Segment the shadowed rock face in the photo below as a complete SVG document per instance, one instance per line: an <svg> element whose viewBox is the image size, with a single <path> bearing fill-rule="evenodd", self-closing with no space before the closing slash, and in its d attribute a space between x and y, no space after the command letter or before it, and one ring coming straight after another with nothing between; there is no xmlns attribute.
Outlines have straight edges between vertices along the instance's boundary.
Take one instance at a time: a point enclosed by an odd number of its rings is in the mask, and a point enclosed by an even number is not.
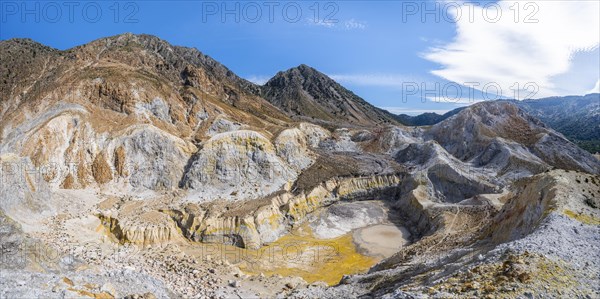
<svg viewBox="0 0 600 299"><path fill-rule="evenodd" d="M4 257L2 261L3 263L3 268L8 269L18 269L25 266L19 259L21 253L19 250L24 238L20 225L8 216L0 209L0 249ZM7 253L13 251L12 255Z"/></svg>
<svg viewBox="0 0 600 299"><path fill-rule="evenodd" d="M413 143L396 153L395 157L398 162L408 166L412 178L430 194L432 195L432 200L444 202L456 203L472 197L478 194L489 193L495 193L499 191L493 179L481 169L459 160L452 156L447 152L438 144L431 141L421 143ZM415 188L414 185L409 188Z"/></svg>
<svg viewBox="0 0 600 299"><path fill-rule="evenodd" d="M433 188L440 198L448 202L456 203L472 197L478 194L485 194L494 193L497 191L492 184L487 184L478 180L469 173L462 173L448 165L436 165L436 166L429 168L427 172L427 177L433 186Z"/></svg>

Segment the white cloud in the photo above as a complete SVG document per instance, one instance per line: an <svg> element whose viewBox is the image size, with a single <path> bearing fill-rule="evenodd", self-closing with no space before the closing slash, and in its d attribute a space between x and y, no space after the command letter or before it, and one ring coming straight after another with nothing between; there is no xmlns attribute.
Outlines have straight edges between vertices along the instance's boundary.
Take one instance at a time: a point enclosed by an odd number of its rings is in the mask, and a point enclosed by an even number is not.
<svg viewBox="0 0 600 299"><path fill-rule="evenodd" d="M350 19L345 22L344 23L345 28L349 30L357 29L361 30L366 28L367 27L367 23L366 22L358 21L354 19Z"/></svg>
<svg viewBox="0 0 600 299"><path fill-rule="evenodd" d="M534 1L522 2L501 0L497 3L501 10L502 14L498 21L494 23L485 20L482 16L486 13L492 19L495 15L493 8L487 10L481 6L473 5L472 13L473 19L469 19L469 6L462 5L459 14L457 10L451 12L456 21L457 33L454 41L441 47L431 49L424 57L442 65L442 69L432 71L433 74L458 83L477 82L481 85L492 82L498 83L502 88L503 96L511 97L516 82L522 87L531 81L541 88L535 97L570 94L584 94L598 77L583 76L572 63L573 56L582 52L596 51L600 40L600 1ZM565 86L565 75L581 81L590 81L587 88ZM584 65L597 67L600 62L598 58L591 56ZM519 18L515 22L515 5L519 5ZM529 21L538 20L536 24L523 21L530 15ZM528 94L526 90L519 94ZM526 7L526 3L533 3Z"/></svg>
<svg viewBox="0 0 600 299"><path fill-rule="evenodd" d="M600 93L600 78L596 83L594 87L594 88L591 89L591 90L587 92L588 94L593 93Z"/></svg>
<svg viewBox="0 0 600 299"><path fill-rule="evenodd" d="M426 113L432 113L443 114L451 110L449 109L444 110L442 109L419 109L403 107L378 107L380 108L388 111L394 114L399 114L416 115Z"/></svg>
<svg viewBox="0 0 600 299"><path fill-rule="evenodd" d="M347 30L365 30L368 26L367 22L357 20L353 18L345 21L333 20L324 20L307 18L306 21L308 25L326 28L330 29Z"/></svg>

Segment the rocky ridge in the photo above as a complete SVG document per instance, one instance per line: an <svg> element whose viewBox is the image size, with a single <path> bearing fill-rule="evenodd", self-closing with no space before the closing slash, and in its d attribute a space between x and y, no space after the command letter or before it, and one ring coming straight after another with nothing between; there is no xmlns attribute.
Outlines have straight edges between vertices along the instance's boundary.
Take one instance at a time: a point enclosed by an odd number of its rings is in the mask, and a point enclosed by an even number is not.
<svg viewBox="0 0 600 299"><path fill-rule="evenodd" d="M482 293L500 296L502 291L488 287L490 277L475 271L465 278L462 271L478 264L494 273L505 271L508 293L533 284L539 294L553 294L562 284L539 288L531 269L512 271L529 262L539 268L560 265L561 260L547 253L548 244L534 251L538 231L565 231L556 225L566 224L584 232L572 242L596 244L592 234L597 227L600 161L509 102L476 103L432 127L406 128L310 67L302 66L280 74L262 87L239 78L228 69L194 49L175 47L153 36L125 34L98 40L63 52L26 40L0 41L0 69L7 79L1 81L0 158L2 164L0 213L3 251L19 252L19 244L37 241L57 249L58 261L40 263L32 257L21 258L28 267L2 267L17 274L0 282L2 296L33 296L56 297L71 294L121 297L149 292L158 297L249 296L416 296L427 294L440 297ZM239 260L233 265L225 258L208 258L198 252L215 245L259 251L291 235L314 224L314 214L336 210L336 204L380 199L389 211L391 224L407 230L411 239L392 256L386 256L366 274L343 277L340 285L332 288L292 278L230 275L248 263ZM581 286L571 294L597 296L594 280L569 267L560 267ZM357 258L350 233L335 242L352 246L339 251ZM24 285L18 278L42 270L60 274L35 274L36 285ZM75 272L67 262L75 257L76 264L93 268L97 274ZM110 247L125 248L131 259L119 262L111 252ZM503 253L502 249L517 243L529 250ZM578 264L590 263L593 256L577 255ZM141 272L129 281L121 278L137 270ZM355 217L370 217L368 213L356 213ZM372 223L359 218L355 223ZM28 70L17 71L22 63Z"/></svg>
<svg viewBox="0 0 600 299"><path fill-rule="evenodd" d="M357 125L368 126L387 124L397 124L394 115L384 110L375 107L315 69L303 64L299 66L277 74L262 87L261 92L264 98L290 115L306 121L318 122L323 125L339 127L340 123L347 126Z"/></svg>

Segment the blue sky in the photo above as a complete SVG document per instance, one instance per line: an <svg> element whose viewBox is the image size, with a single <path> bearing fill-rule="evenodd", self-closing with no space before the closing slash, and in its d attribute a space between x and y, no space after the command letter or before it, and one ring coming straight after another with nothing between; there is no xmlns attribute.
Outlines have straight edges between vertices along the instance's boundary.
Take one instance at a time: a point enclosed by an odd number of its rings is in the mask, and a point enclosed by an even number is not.
<svg viewBox="0 0 600 299"><path fill-rule="evenodd" d="M27 37L59 49L66 49L102 37L128 32L153 34L173 44L194 47L220 61L240 76L260 84L278 72L304 63L326 73L374 105L399 113L417 114L425 111L442 112L480 100L497 98L499 89L503 98L519 98L588 93L599 89L600 52L598 48L600 9L598 1L527 1L533 5L525 6L525 2L503 1L456 2L444 1L293 1L239 2L197 1L81 2L1 1L0 6L0 39Z"/></svg>

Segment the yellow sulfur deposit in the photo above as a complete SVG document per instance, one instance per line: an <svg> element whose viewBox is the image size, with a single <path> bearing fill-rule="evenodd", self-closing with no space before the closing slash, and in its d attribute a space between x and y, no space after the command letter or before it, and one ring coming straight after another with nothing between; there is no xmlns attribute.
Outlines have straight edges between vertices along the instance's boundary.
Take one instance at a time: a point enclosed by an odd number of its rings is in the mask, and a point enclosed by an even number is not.
<svg viewBox="0 0 600 299"><path fill-rule="evenodd" d="M249 274L257 274L262 273L266 275L299 276L309 283L323 281L331 285L337 284L343 275L359 273L366 271L377 262L377 259L363 255L357 252L350 233L338 238L328 240L316 239L307 224L302 227L272 243L267 248L268 255L263 253L261 257L268 259L252 263L246 263L240 269Z"/></svg>
<svg viewBox="0 0 600 299"><path fill-rule="evenodd" d="M600 225L600 219L596 218L592 216L586 215L582 213L577 213L570 210L564 210L564 214L574 219L586 224L593 225Z"/></svg>

